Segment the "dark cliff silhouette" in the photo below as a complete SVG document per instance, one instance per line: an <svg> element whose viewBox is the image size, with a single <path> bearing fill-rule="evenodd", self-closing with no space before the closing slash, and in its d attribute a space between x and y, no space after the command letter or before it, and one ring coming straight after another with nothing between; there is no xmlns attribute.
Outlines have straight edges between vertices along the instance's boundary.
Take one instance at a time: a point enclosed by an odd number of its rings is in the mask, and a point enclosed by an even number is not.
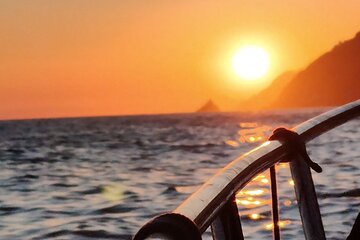
<svg viewBox="0 0 360 240"><path fill-rule="evenodd" d="M220 110L218 106L211 100L211 99L207 101L202 107L197 110L197 112L220 112Z"/></svg>
<svg viewBox="0 0 360 240"><path fill-rule="evenodd" d="M283 90L294 77L296 76L297 72L289 71L282 74L274 80L273 81L270 86L266 88L259 93L255 95L247 100L239 104L239 109L244 110L254 110L267 108L271 105L270 104L274 102Z"/></svg>
<svg viewBox="0 0 360 240"><path fill-rule="evenodd" d="M360 98L360 32L354 38L339 44L330 51L321 56L307 67L306 69L298 73L284 88L278 96L275 101L269 104L270 108L311 107L318 106L334 106L343 104Z"/></svg>

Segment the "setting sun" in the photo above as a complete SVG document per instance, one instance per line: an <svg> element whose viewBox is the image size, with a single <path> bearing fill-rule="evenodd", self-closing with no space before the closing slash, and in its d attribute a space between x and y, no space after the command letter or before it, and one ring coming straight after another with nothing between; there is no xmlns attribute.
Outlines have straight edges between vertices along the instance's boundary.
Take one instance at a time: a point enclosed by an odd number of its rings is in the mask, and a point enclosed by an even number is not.
<svg viewBox="0 0 360 240"><path fill-rule="evenodd" d="M262 48L258 46L248 45L250 46L245 46L239 49L234 55L232 59L232 65L233 69L237 75L243 80L255 80L260 78L264 76L268 72L269 68L269 56L267 52Z"/></svg>

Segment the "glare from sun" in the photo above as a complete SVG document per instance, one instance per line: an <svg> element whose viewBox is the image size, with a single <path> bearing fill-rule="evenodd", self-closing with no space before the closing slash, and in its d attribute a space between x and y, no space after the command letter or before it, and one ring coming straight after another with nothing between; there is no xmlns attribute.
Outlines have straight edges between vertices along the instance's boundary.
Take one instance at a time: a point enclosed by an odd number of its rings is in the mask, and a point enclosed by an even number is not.
<svg viewBox="0 0 360 240"><path fill-rule="evenodd" d="M232 66L234 71L238 77L242 80L248 80L250 81L259 79L264 76L268 72L269 68L269 56L267 52L262 48L258 46L253 45L249 45L241 48L237 50L232 59Z"/></svg>

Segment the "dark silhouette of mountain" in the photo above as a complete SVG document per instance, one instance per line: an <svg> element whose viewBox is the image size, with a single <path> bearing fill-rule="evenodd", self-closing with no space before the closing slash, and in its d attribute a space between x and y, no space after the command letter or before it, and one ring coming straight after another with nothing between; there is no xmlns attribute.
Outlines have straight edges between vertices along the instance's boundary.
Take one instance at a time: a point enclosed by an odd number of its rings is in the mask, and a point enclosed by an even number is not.
<svg viewBox="0 0 360 240"><path fill-rule="evenodd" d="M267 108L275 101L282 91L292 79L296 76L297 72L291 71L289 71L282 74L274 80L273 81L270 86L263 90L259 93L253 96L239 105L239 109L244 110L253 110Z"/></svg>
<svg viewBox="0 0 360 240"><path fill-rule="evenodd" d="M211 99L207 101L202 107L197 110L197 112L220 112L220 110L218 106L211 100Z"/></svg>
<svg viewBox="0 0 360 240"><path fill-rule="evenodd" d="M339 44L330 51L324 54L314 61L304 70L298 73L284 88L275 100L269 106L273 108L311 107L318 106L334 106L343 104L360 98L360 31L354 38Z"/></svg>

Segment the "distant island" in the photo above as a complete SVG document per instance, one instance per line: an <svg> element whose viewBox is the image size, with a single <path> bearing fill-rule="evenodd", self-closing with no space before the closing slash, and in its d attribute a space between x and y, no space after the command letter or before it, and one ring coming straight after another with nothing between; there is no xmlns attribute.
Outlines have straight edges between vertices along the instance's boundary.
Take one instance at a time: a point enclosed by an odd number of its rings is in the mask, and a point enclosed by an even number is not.
<svg viewBox="0 0 360 240"><path fill-rule="evenodd" d="M198 112L220 112L220 109L211 99L209 100L201 107L196 111Z"/></svg>

